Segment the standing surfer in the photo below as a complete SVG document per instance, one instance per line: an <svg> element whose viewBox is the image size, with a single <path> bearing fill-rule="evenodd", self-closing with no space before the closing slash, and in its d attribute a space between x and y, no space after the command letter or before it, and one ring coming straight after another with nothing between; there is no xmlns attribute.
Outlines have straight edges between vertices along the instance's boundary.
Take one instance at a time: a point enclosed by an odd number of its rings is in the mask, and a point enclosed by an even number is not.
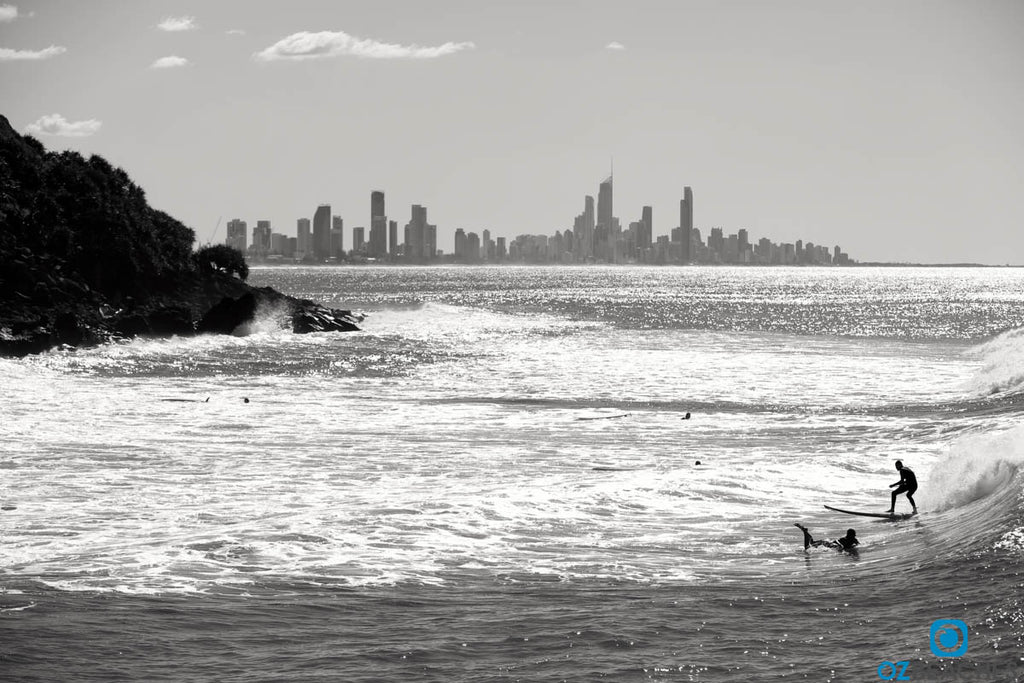
<svg viewBox="0 0 1024 683"><path fill-rule="evenodd" d="M891 504L888 514L894 514L896 499L899 494L905 492L908 500L911 504L913 508L913 513L917 513L916 505L913 498L913 494L918 488L916 477L912 470L903 466L902 461L897 460L895 466L901 477L899 481L890 485L890 488L898 486L896 490L891 493Z"/></svg>

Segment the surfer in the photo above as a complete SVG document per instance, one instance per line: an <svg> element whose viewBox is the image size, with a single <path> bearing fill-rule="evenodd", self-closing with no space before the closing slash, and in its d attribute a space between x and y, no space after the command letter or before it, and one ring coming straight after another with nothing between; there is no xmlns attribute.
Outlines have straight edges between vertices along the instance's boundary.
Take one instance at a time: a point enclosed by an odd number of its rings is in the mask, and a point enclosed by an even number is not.
<svg viewBox="0 0 1024 683"><path fill-rule="evenodd" d="M833 540L814 540L806 527L799 523L793 524L803 532L804 549L807 550L809 546L834 548L842 552L856 553L855 546L859 545L855 530L851 528L847 530L846 536Z"/></svg>
<svg viewBox="0 0 1024 683"><path fill-rule="evenodd" d="M903 462L897 459L895 466L901 477L899 481L890 485L889 488L898 487L891 495L891 504L888 514L894 514L894 512L897 496L901 493L906 493L906 497L913 507L913 513L917 513L916 503L913 498L913 494L918 488L916 477L912 470L903 466Z"/></svg>

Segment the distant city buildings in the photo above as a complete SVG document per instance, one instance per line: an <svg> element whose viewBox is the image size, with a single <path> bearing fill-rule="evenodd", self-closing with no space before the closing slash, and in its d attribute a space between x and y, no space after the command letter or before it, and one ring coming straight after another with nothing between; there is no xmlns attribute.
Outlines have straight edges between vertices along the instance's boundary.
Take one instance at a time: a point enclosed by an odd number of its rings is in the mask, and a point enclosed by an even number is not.
<svg viewBox="0 0 1024 683"><path fill-rule="evenodd" d="M503 237L493 239L488 228L479 233L458 227L454 232L453 251L447 254L437 248L437 226L428 223L426 206L413 204L400 241L398 221L387 219L384 191L375 190L370 193L369 232L363 225L352 229L352 249L345 250L343 217L332 214L330 204L318 205L312 218L297 218L295 238L273 232L270 221L259 220L252 230L252 244L247 244L247 222L236 218L228 222L226 243L242 251L250 260L258 262L345 263L367 262L425 264L440 262L457 263L494 263L579 264L597 263L669 265L706 264L789 265L845 265L854 263L839 246L829 247L802 242L777 244L763 237L753 242L744 227L727 236L722 227L710 227L706 240L694 223L694 196L691 186L684 186L680 200L679 223L663 235L655 236L652 206L642 206L639 217L624 230L614 211L614 187L612 175L598 184L597 201L591 195L584 196L583 211L575 217L570 228L547 235L520 235L510 240Z"/></svg>

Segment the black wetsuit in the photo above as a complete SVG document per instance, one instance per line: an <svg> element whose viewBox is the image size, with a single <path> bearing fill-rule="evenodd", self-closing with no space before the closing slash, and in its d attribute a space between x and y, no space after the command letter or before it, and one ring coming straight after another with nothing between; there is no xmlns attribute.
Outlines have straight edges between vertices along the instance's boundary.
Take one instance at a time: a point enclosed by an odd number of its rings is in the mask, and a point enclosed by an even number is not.
<svg viewBox="0 0 1024 683"><path fill-rule="evenodd" d="M917 490L918 486L916 476L910 468L906 467L900 468L901 479L898 487L893 494L897 495L905 492L911 495Z"/></svg>

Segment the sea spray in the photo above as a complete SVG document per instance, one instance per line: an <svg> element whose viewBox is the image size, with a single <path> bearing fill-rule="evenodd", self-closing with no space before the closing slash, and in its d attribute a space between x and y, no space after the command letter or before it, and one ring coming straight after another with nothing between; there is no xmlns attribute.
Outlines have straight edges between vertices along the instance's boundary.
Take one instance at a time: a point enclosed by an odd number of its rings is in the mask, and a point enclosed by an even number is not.
<svg viewBox="0 0 1024 683"><path fill-rule="evenodd" d="M962 436L951 444L946 455L933 466L926 485L929 491L929 499L937 502L934 509L943 510L959 507L988 496L1008 486L1016 485L1015 478L1024 463L1024 426L997 432L976 433Z"/></svg>
<svg viewBox="0 0 1024 683"><path fill-rule="evenodd" d="M1004 393L1018 393L1024 390L1024 328L1017 328L1003 333L986 342L972 348L968 351L968 355L981 359L983 364L978 373L971 381L970 390L976 395L988 395Z"/></svg>
<svg viewBox="0 0 1024 683"><path fill-rule="evenodd" d="M262 333L269 333L290 328L289 311L283 302L275 304L262 303L258 306L252 319L240 325L231 333L235 336L247 336Z"/></svg>

